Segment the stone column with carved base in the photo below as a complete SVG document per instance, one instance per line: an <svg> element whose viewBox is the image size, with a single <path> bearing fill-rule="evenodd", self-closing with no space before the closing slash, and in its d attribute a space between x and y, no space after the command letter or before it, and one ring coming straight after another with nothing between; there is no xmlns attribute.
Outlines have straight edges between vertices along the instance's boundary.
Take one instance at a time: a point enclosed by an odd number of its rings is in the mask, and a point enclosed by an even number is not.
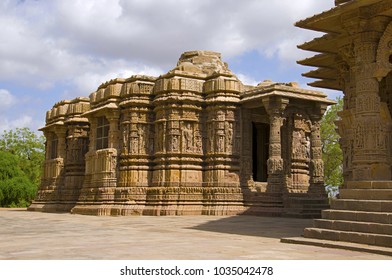
<svg viewBox="0 0 392 280"><path fill-rule="evenodd" d="M223 215L240 213L244 211L243 202L243 194L240 185L240 168L239 161L241 140L240 135L239 109L239 95L241 83L233 77L227 76L220 76L210 79L205 84L207 121L206 119L207 136L206 151L205 188L205 207L204 214Z"/></svg>
<svg viewBox="0 0 392 280"><path fill-rule="evenodd" d="M379 33L367 31L359 34L355 42L355 49L356 63L354 67L356 83L356 105L354 127L354 133L355 137L353 159L353 180L358 181L381 180L391 180L391 167L388 161L388 148L390 144L387 133L390 119L382 117L390 115L386 105L381 103L379 92L379 84L376 78L372 77L372 73L375 73L376 67L375 60Z"/></svg>
<svg viewBox="0 0 392 280"><path fill-rule="evenodd" d="M122 89L120 107L121 107L120 130L120 149L118 179L118 184L115 190L114 203L112 210L112 215L142 215L146 201L147 188L151 185L152 167L152 159L154 151L154 142L153 113L151 101L152 99L151 95L155 80L155 77L141 76L134 76L126 80Z"/></svg>
<svg viewBox="0 0 392 280"><path fill-rule="evenodd" d="M326 109L326 105L324 103L323 105L319 104L318 106L314 106L314 113L311 117L310 153L310 158L309 169L310 173L308 195L312 198L326 199L327 197L325 188L324 183L324 163L322 157L322 141L320 133L321 118L324 113Z"/></svg>
<svg viewBox="0 0 392 280"><path fill-rule="evenodd" d="M157 80L154 90L155 96L153 102L155 114L155 155L152 182L152 188L148 188L145 214L160 215L184 215L201 214L202 208L203 159L203 114L202 110L203 102L203 80L198 76L197 69L193 69L193 73L181 68L176 68Z"/></svg>
<svg viewBox="0 0 392 280"><path fill-rule="evenodd" d="M269 153L269 158L267 162L268 170L268 179L267 192L276 193L283 193L284 183L284 162L282 156L282 149L281 144L282 140L281 135L281 128L283 124L283 113L289 101L290 100L279 97L271 97L263 99L263 103L269 115L270 121Z"/></svg>

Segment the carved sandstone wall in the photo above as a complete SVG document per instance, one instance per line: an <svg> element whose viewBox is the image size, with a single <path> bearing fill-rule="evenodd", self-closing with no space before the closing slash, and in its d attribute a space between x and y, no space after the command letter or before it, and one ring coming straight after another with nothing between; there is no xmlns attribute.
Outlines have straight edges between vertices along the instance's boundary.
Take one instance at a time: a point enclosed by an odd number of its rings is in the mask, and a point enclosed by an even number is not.
<svg viewBox="0 0 392 280"><path fill-rule="evenodd" d="M133 76L127 79L115 79L103 84L91 96L84 111L79 113L79 121L52 124L60 118L70 118L70 113L58 113L55 118L49 118L43 130L48 140L47 153L51 150L52 139L58 139L56 150L59 156L52 159L48 153L45 168L56 167L50 176L44 174L39 194L46 193L47 199L37 199L29 209L34 210L45 210L48 204L54 205L52 210L63 210L56 206L63 199L73 201L72 213L100 215L227 215L243 213L277 215L302 215L305 201L315 203L321 208L325 207L325 194L322 189L323 181L319 121L327 105L332 103L322 93L300 89L293 84L261 83L256 87L243 85L222 61L219 53L207 51L193 51L182 54L175 68L158 78L145 76ZM51 111L61 112L76 101L64 101L55 105ZM54 191L52 186L63 186L56 189L68 189L67 194ZM261 128L256 132L251 129L253 125Z"/></svg>

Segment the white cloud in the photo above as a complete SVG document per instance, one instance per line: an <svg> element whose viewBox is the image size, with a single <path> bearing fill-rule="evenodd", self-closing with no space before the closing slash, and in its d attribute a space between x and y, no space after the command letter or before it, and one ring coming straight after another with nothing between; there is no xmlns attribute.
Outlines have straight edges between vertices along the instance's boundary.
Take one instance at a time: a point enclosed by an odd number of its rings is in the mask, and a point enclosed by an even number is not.
<svg viewBox="0 0 392 280"><path fill-rule="evenodd" d="M6 89L0 89L0 133L4 131L4 130L8 130L13 129L19 127L29 127L35 129L37 124L40 123L33 120L33 117L28 113L20 113L17 107L21 104L25 105L28 100L18 99ZM26 111L26 106L22 110Z"/></svg>
<svg viewBox="0 0 392 280"><path fill-rule="evenodd" d="M29 127L30 128L35 127L34 124L33 118L31 116L27 115L23 115L18 118L12 120L4 116L2 116L2 121L0 124L0 133L4 131L5 130L9 130L17 128Z"/></svg>
<svg viewBox="0 0 392 280"><path fill-rule="evenodd" d="M250 85L255 86L262 81L257 81L254 79L253 78L241 73L237 73L239 74L236 74L237 78L245 85Z"/></svg>
<svg viewBox="0 0 392 280"><path fill-rule="evenodd" d="M15 98L8 90L4 89L0 89L0 109L4 110L5 109L6 109L15 103Z"/></svg>
<svg viewBox="0 0 392 280"><path fill-rule="evenodd" d="M219 0L184 0L180 1L168 0L162 1L142 0L100 0L66 1L56 0L48 2L26 0L22 2L6 1L0 5L0 23L2 30L0 37L0 79L20 80L41 89L51 88L57 81L80 84L80 77L90 73L105 77L110 73L116 72L117 62L121 60L131 66L136 63L155 69L169 70L183 51L198 49L207 49L219 51L228 58L256 49L264 54L277 56L285 63L289 58L293 64L300 52L294 46L313 34L292 26L295 21L326 9L332 6L333 2L308 0L294 1L290 0L270 1L251 0L243 1L227 0L223 3Z"/></svg>
<svg viewBox="0 0 392 280"><path fill-rule="evenodd" d="M86 96L96 89L102 82L117 77L125 77L135 74L145 74L157 76L175 67L177 60L184 51L203 49L221 52L225 60L248 53L258 53L278 60L283 65L295 65L295 61L309 54L296 49L296 45L314 37L314 32L299 29L293 26L294 22L333 7L333 1L293 0L268 1L256 0L197 0L66 0L39 1L25 0L23 1L0 1L0 83L12 84L23 87L23 96L27 95L35 100L47 98L39 103L44 109L28 104L31 112L26 112L20 102L21 96L16 95L12 89L13 95L1 93L8 101L0 105L0 110L16 107L14 101L18 98L19 111L12 110L14 116L6 118L0 111L3 119L0 126L29 125L34 126L39 123L34 119L45 115L37 110L48 110L53 104L48 103L63 98L69 99L82 95ZM239 77L245 84L258 84L245 70L239 70ZM45 98L37 95L45 91Z"/></svg>

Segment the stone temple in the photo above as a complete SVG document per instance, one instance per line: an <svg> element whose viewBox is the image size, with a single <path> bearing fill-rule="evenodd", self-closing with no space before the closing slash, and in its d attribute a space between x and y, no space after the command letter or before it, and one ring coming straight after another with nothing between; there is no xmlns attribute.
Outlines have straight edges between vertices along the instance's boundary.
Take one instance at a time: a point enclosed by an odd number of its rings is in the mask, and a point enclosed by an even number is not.
<svg viewBox="0 0 392 280"><path fill-rule="evenodd" d="M324 32L323 36L301 45L301 49L320 53L298 63L318 68L303 75L318 80L312 83L313 86L341 90L344 94L344 108L340 115L338 126L344 158L343 163L344 185L340 190L340 198L332 201L331 209L322 211L322 219L316 220L313 228L305 229L304 237L325 240L361 243L371 245L392 247L392 77L392 0L335 0L335 7L329 10L296 23L298 27Z"/></svg>
<svg viewBox="0 0 392 280"><path fill-rule="evenodd" d="M28 210L53 212L64 211L79 214L103 215L222 215L250 214L301 217L316 217L328 204L324 189L320 131L320 121L327 106L334 103L321 92L299 88L296 83L279 83L264 81L255 86L244 85L229 69L219 53L208 51L190 51L182 54L175 68L158 77L136 75L125 79L113 79L101 85L87 98L83 97L56 103L46 116L46 126L41 129L46 137L46 159L44 163L42 181L36 198Z"/></svg>

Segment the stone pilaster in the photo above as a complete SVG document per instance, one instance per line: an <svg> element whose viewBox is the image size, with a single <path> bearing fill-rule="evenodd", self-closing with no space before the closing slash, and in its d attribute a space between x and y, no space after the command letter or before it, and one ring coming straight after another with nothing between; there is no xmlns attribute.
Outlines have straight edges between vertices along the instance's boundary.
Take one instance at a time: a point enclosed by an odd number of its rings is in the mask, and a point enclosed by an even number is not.
<svg viewBox="0 0 392 280"><path fill-rule="evenodd" d="M355 85L355 74L352 67L355 63L353 45L349 44L340 50L343 54L341 55L343 59L339 64L339 73L344 95L343 100L343 110L337 113L341 119L335 122L340 138L339 142L343 155L343 173L344 181L352 181L352 164L353 154L354 132L353 115L354 117L356 104L355 99L356 94Z"/></svg>
<svg viewBox="0 0 392 280"><path fill-rule="evenodd" d="M118 179L117 187L115 191L115 205L111 211L119 215L129 215L142 214L145 206L147 189L151 184L151 175L152 158L154 150L153 128L153 112L151 106L151 94L155 78L146 76L135 76L126 80L121 93L122 99L120 103L121 111L119 144L120 148Z"/></svg>
<svg viewBox="0 0 392 280"><path fill-rule="evenodd" d="M204 103L203 94L203 81L193 73L185 76L181 70L174 69L156 82L154 89L155 97L153 101L155 116L155 141L154 167L152 181L153 188L148 189L148 213L165 215L182 214L200 214L202 210L203 161L204 147L204 116L202 111Z"/></svg>
<svg viewBox="0 0 392 280"><path fill-rule="evenodd" d="M207 105L207 119L206 123L207 129L206 183L211 186L225 185L228 186L239 186L239 167L240 141L238 137L240 125L237 121L239 112L238 107L239 98L238 91L239 82L232 79L225 79L220 77L206 82L207 95L206 99Z"/></svg>
<svg viewBox="0 0 392 280"><path fill-rule="evenodd" d="M379 93L379 84L376 78L372 77L376 67L375 63L377 44L379 34L376 32L363 32L358 34L355 43L355 57L356 57L354 69L356 82L356 104L354 130L353 161L353 180L357 181L380 180L391 180L391 169L388 163L388 151L387 147L390 145L386 127L391 124L385 122L382 118L383 111L388 109L381 104Z"/></svg>
<svg viewBox="0 0 392 280"><path fill-rule="evenodd" d="M269 158L267 162L268 168L268 181L267 192L282 192L284 184L284 177L283 173L284 167L284 162L282 157L281 136L281 128L283 124L283 113L289 101L288 99L284 99L279 97L271 97L267 99L263 99L263 103L269 115L270 121Z"/></svg>
<svg viewBox="0 0 392 280"><path fill-rule="evenodd" d="M252 175L252 141L248 141L244 140L246 141L241 141L242 146L241 151L241 162L240 160L241 168L241 186L254 186L254 181ZM242 108L241 113L241 117L242 127L241 134L244 139L252 139L252 124L251 113L250 109Z"/></svg>
<svg viewBox="0 0 392 280"><path fill-rule="evenodd" d="M56 127L55 129L55 133L58 141L57 152L57 157L60 158L65 159L66 155L66 134L67 132L66 127L62 126L60 127Z"/></svg>
<svg viewBox="0 0 392 280"><path fill-rule="evenodd" d="M311 134L310 139L311 143L310 177L310 185L308 193L314 195L312 196L319 195L321 198L326 196L324 185L324 163L322 159L322 145L320 131L320 127L321 117L325 111L325 107L319 114L312 116L311 120L312 122Z"/></svg>

